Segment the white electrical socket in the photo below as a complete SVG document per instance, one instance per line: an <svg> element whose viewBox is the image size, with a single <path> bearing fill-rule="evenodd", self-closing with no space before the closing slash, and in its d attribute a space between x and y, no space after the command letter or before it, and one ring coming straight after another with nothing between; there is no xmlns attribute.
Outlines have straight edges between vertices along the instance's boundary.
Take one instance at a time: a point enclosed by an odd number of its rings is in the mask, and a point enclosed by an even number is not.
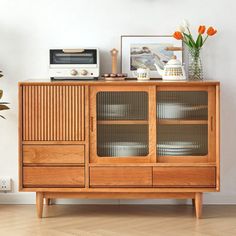
<svg viewBox="0 0 236 236"><path fill-rule="evenodd" d="M11 191L12 189L12 181L10 177L0 177L0 191Z"/></svg>

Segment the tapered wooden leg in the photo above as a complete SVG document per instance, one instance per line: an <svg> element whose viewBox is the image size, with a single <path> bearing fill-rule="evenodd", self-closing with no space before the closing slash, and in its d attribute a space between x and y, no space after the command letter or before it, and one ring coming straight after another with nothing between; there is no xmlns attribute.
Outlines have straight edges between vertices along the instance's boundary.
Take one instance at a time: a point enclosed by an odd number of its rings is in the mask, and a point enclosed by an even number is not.
<svg viewBox="0 0 236 236"><path fill-rule="evenodd" d="M202 214L202 193L195 193L195 206L196 216L199 220L201 218Z"/></svg>
<svg viewBox="0 0 236 236"><path fill-rule="evenodd" d="M43 193L41 192L36 192L36 202L37 212L38 218L42 218L43 210Z"/></svg>

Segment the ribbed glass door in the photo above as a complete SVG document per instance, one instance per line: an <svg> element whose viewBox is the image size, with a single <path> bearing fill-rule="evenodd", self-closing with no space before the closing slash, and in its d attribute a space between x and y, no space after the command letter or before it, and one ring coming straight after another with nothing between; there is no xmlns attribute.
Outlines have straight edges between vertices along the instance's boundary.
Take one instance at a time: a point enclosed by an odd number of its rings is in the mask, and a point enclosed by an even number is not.
<svg viewBox="0 0 236 236"><path fill-rule="evenodd" d="M149 98L148 92L136 91L101 91L96 94L97 134L97 157L113 157L117 158L128 157L141 157L149 155L149 124L148 119L149 110L148 106L149 102L148 98Z"/></svg>
<svg viewBox="0 0 236 236"><path fill-rule="evenodd" d="M168 157L199 157L208 155L208 91L172 91L158 91L157 94L157 152L159 159L163 160Z"/></svg>

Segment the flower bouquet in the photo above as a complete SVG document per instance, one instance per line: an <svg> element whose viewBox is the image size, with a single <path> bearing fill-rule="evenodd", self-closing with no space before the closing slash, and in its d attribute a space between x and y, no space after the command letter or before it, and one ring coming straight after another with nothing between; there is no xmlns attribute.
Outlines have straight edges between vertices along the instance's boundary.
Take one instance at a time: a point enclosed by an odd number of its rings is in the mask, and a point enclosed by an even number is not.
<svg viewBox="0 0 236 236"><path fill-rule="evenodd" d="M200 55L201 48L202 48L208 38L209 37L215 35L218 31L212 27L209 27L206 31L206 26L204 25L200 25L198 29L198 35L196 40L193 38L188 21L184 20L182 25L181 25L176 29L178 30L174 32L173 37L178 40L182 40L187 47L189 51L190 58L189 65L189 79L192 80L202 80L203 78L202 65Z"/></svg>

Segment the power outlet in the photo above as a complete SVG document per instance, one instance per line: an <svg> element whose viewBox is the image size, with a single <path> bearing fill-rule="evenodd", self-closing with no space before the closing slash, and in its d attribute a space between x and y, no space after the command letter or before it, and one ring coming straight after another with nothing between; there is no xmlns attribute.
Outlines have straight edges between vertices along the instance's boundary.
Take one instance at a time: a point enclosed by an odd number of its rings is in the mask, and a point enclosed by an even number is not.
<svg viewBox="0 0 236 236"><path fill-rule="evenodd" d="M0 191L11 191L12 189L12 181L10 177L0 177Z"/></svg>

